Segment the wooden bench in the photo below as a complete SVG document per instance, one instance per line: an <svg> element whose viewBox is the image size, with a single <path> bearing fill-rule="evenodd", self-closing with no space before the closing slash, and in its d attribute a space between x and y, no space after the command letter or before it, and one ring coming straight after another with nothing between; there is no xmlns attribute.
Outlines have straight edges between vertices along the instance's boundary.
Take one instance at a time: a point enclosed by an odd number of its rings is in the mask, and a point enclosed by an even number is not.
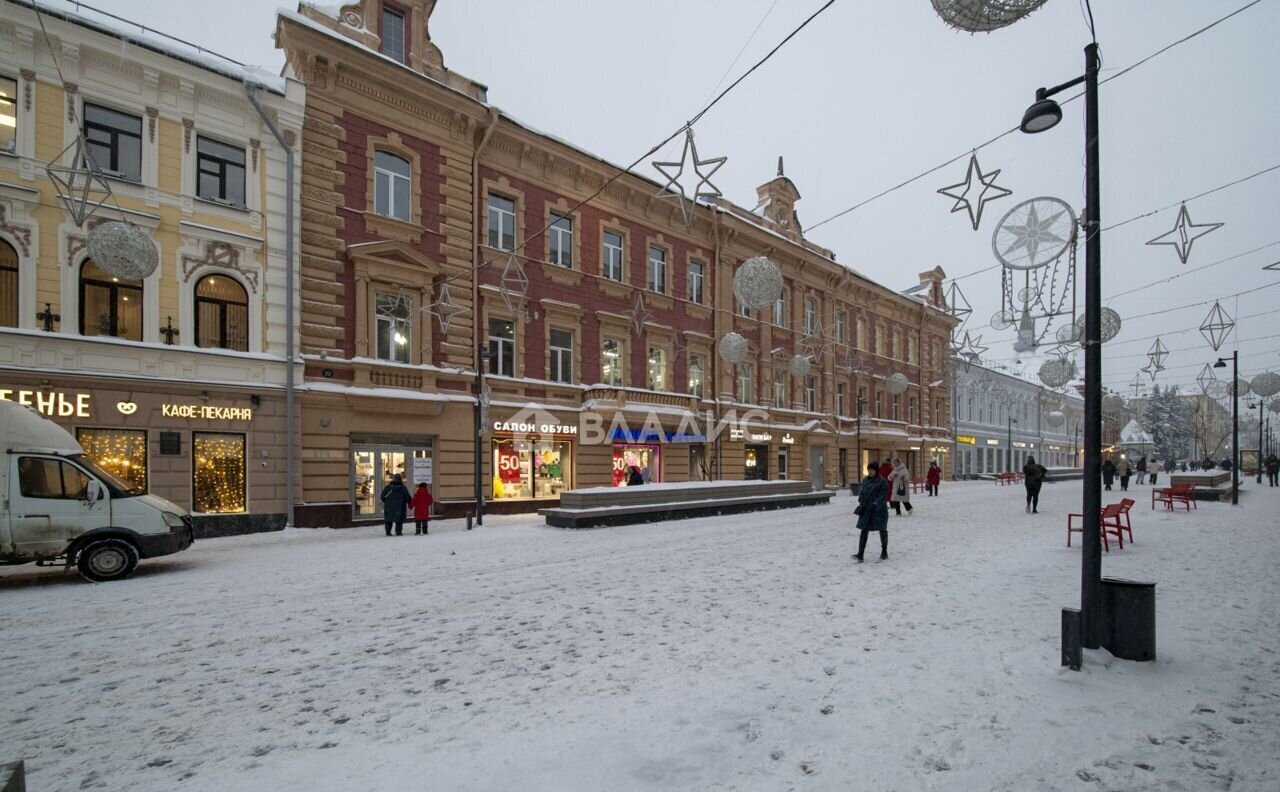
<svg viewBox="0 0 1280 792"><path fill-rule="evenodd" d="M1122 531L1126 528L1121 521L1124 515L1122 503L1108 504L1100 512L1100 533L1105 551L1109 553L1109 536L1114 535L1119 544L1119 548L1123 550L1124 544ZM1071 512L1068 516L1068 523L1067 546L1071 547L1071 534L1077 532L1083 533L1083 514ZM1079 518L1081 523L1079 529L1073 526L1074 518Z"/></svg>
<svg viewBox="0 0 1280 792"><path fill-rule="evenodd" d="M1195 493L1196 485L1192 483L1176 484L1167 488L1153 488L1151 509L1155 508L1157 502L1163 504L1169 510L1173 510L1176 502L1184 505L1185 509L1189 512L1194 505L1197 510Z"/></svg>
<svg viewBox="0 0 1280 792"><path fill-rule="evenodd" d="M539 510L547 525L568 528L582 528L631 524L813 505L829 502L833 492L827 489L815 490L807 480L785 481L725 481L666 483L629 487L605 487L562 491L559 506Z"/></svg>

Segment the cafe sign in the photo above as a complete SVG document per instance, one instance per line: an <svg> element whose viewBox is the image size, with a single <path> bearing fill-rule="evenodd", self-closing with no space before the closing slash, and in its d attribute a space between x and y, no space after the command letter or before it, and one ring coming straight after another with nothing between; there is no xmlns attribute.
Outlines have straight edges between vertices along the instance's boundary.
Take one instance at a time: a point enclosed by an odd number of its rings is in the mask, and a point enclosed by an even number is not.
<svg viewBox="0 0 1280 792"><path fill-rule="evenodd" d="M20 390L0 388L0 400L12 401L28 406L49 417L67 417L90 418L91 395L87 393L70 393L54 390Z"/></svg>
<svg viewBox="0 0 1280 792"><path fill-rule="evenodd" d="M189 404L169 403L161 405L162 416L167 417L212 420L224 420L231 421L240 420L247 421L252 420L252 408L223 407L199 404Z"/></svg>
<svg viewBox="0 0 1280 792"><path fill-rule="evenodd" d="M957 435L955 439L957 443L972 445L977 445L976 438L972 436Z"/></svg>

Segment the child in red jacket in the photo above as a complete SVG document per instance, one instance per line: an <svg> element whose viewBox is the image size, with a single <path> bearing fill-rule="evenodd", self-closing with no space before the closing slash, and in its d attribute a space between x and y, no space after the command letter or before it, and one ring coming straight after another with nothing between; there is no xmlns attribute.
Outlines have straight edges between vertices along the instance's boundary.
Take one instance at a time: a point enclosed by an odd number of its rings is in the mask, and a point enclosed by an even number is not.
<svg viewBox="0 0 1280 792"><path fill-rule="evenodd" d="M433 498L426 483L422 482L418 484L411 501L415 522L415 535L428 535L430 511L433 502Z"/></svg>

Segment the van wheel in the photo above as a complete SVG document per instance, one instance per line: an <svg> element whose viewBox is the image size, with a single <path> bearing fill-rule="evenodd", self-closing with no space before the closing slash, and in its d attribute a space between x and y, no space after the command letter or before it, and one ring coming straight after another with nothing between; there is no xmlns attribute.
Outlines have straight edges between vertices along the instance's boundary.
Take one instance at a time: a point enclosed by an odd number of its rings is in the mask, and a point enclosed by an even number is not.
<svg viewBox="0 0 1280 792"><path fill-rule="evenodd" d="M93 582L105 582L125 578L133 572L139 560L137 550L127 541L115 538L107 538L91 542L77 553L77 566L83 577Z"/></svg>

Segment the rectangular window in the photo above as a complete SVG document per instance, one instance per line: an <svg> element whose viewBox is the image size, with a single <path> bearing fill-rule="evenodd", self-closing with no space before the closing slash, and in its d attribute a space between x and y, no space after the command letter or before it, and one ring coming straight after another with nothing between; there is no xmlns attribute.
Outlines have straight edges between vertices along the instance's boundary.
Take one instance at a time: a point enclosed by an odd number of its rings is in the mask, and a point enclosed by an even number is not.
<svg viewBox="0 0 1280 792"><path fill-rule="evenodd" d="M785 327L785 299L786 297L785 292L778 297L774 305L773 312L773 325L779 327Z"/></svg>
<svg viewBox="0 0 1280 792"><path fill-rule="evenodd" d="M847 319L845 311L841 310L836 312L835 317L836 341L841 344L847 344Z"/></svg>
<svg viewBox="0 0 1280 792"><path fill-rule="evenodd" d="M148 453L147 446L147 432L143 430L77 428L76 439L87 455L94 459L102 468L133 488L143 491L147 490Z"/></svg>
<svg viewBox="0 0 1280 792"><path fill-rule="evenodd" d="M648 359L648 386L650 390L661 391L667 391L665 348L657 347L650 347Z"/></svg>
<svg viewBox="0 0 1280 792"><path fill-rule="evenodd" d="M408 160L388 152L377 150L375 154L374 167L375 178L374 193L374 210L376 214L408 222L410 218L411 202L411 189L410 182L411 166Z"/></svg>
<svg viewBox="0 0 1280 792"><path fill-rule="evenodd" d="M818 402L817 395L817 382L816 378L811 376L806 378L805 388L806 408L810 412L816 411Z"/></svg>
<svg viewBox="0 0 1280 792"><path fill-rule="evenodd" d="M19 323L19 261L16 249L5 241L0 240L0 327L17 327Z"/></svg>
<svg viewBox="0 0 1280 792"><path fill-rule="evenodd" d="M514 322L509 320L489 318L488 323L488 337L490 358L489 363L489 374L505 376L515 376L514 360L515 356L515 330Z"/></svg>
<svg viewBox="0 0 1280 792"><path fill-rule="evenodd" d="M892 357L896 360L903 360L902 337L901 331L894 331L892 339Z"/></svg>
<svg viewBox="0 0 1280 792"><path fill-rule="evenodd" d="M688 378L688 385L687 389L689 394L699 399L703 397L704 391L703 381L704 379L702 357L695 355L691 355L689 359Z"/></svg>
<svg viewBox="0 0 1280 792"><path fill-rule="evenodd" d="M740 403L753 403L753 365L744 363L738 365L738 397Z"/></svg>
<svg viewBox="0 0 1280 792"><path fill-rule="evenodd" d="M551 213L551 225L548 230L548 243L549 263L566 268L572 268L572 219L567 216Z"/></svg>
<svg viewBox="0 0 1280 792"><path fill-rule="evenodd" d="M901 395L892 395L892 420L897 421L901 420Z"/></svg>
<svg viewBox="0 0 1280 792"><path fill-rule="evenodd" d="M624 243L622 235L606 230L603 234L602 269L603 277L618 282L623 281Z"/></svg>
<svg viewBox="0 0 1280 792"><path fill-rule="evenodd" d="M193 513L242 513L246 511L247 496L246 489L246 442L244 434L193 432L192 441L193 467Z"/></svg>
<svg viewBox="0 0 1280 792"><path fill-rule="evenodd" d="M787 372L780 368L775 368L773 375L773 405L778 408L784 408L788 406L788 393Z"/></svg>
<svg viewBox="0 0 1280 792"><path fill-rule="evenodd" d="M567 383L573 383L573 335L571 331L552 328L549 332L550 352L551 380L556 382Z"/></svg>
<svg viewBox="0 0 1280 792"><path fill-rule="evenodd" d="M84 107L84 132L87 144L87 153L96 167L111 176L134 181L141 181L142 118L85 102Z"/></svg>
<svg viewBox="0 0 1280 792"><path fill-rule="evenodd" d="M689 262L688 279L688 300L693 303L698 304L703 304L704 265L700 262L696 261Z"/></svg>
<svg viewBox="0 0 1280 792"><path fill-rule="evenodd" d="M0 152L14 152L16 148L17 120L17 81L0 75Z"/></svg>
<svg viewBox="0 0 1280 792"><path fill-rule="evenodd" d="M875 329L875 354L881 356L885 356L885 341L883 329L878 324Z"/></svg>
<svg viewBox="0 0 1280 792"><path fill-rule="evenodd" d="M908 364L915 365L917 362L917 349L918 339L915 333L912 333L909 337L907 343L906 357Z"/></svg>
<svg viewBox="0 0 1280 792"><path fill-rule="evenodd" d="M817 307L816 300L810 297L806 297L804 303L804 333L807 335L812 335L816 332L817 312Z"/></svg>
<svg viewBox="0 0 1280 792"><path fill-rule="evenodd" d="M917 403L916 398L912 397L908 399L908 415L907 417L908 423L912 424L916 423L916 415Z"/></svg>
<svg viewBox="0 0 1280 792"><path fill-rule="evenodd" d="M647 288L652 292L666 293L666 254L663 249L652 246L649 250Z"/></svg>
<svg viewBox="0 0 1280 792"><path fill-rule="evenodd" d="M751 315L751 309L744 303L739 303L739 315L744 318L749 318Z"/></svg>
<svg viewBox="0 0 1280 792"><path fill-rule="evenodd" d="M513 200L491 193L488 197L488 243L491 248L502 250L511 251L515 250L515 229L516 225L515 204Z"/></svg>
<svg viewBox="0 0 1280 792"><path fill-rule="evenodd" d="M836 415L841 416L846 415L845 404L845 384L841 383L837 383L836 388Z"/></svg>
<svg viewBox="0 0 1280 792"><path fill-rule="evenodd" d="M601 379L604 384L614 386L622 386L623 382L624 348L621 341L606 338L602 343L601 354Z"/></svg>
<svg viewBox="0 0 1280 792"><path fill-rule="evenodd" d="M410 359L411 313L411 300L402 294L377 293L375 297L376 332L376 346L375 355L377 359L408 364Z"/></svg>
<svg viewBox="0 0 1280 792"><path fill-rule="evenodd" d="M384 7L382 13L381 38L380 52L402 63L405 63L405 17L403 13L388 7Z"/></svg>
<svg viewBox="0 0 1280 792"><path fill-rule="evenodd" d="M864 319L859 318L856 323L856 342L855 346L860 350L865 350L866 348L867 325Z"/></svg>
<svg viewBox="0 0 1280 792"><path fill-rule="evenodd" d="M877 390L875 394L875 418L883 418L883 393Z"/></svg>
<svg viewBox="0 0 1280 792"><path fill-rule="evenodd" d="M243 208L245 204L245 149L232 146L201 136L197 136L197 196L203 199L224 203Z"/></svg>
<svg viewBox="0 0 1280 792"><path fill-rule="evenodd" d="M859 415L856 417L861 418L863 413L865 413L868 402L867 399L867 389L864 387L859 387L858 392L858 398L859 402L858 409Z"/></svg>
<svg viewBox="0 0 1280 792"><path fill-rule="evenodd" d="M531 441L516 439L494 439L493 444L493 469L495 473L494 500L557 498L561 491L571 486L572 444L567 441Z"/></svg>
<svg viewBox="0 0 1280 792"><path fill-rule="evenodd" d="M20 457L18 464L19 490L22 496L27 498L83 500L87 494L88 476L79 469L67 462L55 459L32 457Z"/></svg>

